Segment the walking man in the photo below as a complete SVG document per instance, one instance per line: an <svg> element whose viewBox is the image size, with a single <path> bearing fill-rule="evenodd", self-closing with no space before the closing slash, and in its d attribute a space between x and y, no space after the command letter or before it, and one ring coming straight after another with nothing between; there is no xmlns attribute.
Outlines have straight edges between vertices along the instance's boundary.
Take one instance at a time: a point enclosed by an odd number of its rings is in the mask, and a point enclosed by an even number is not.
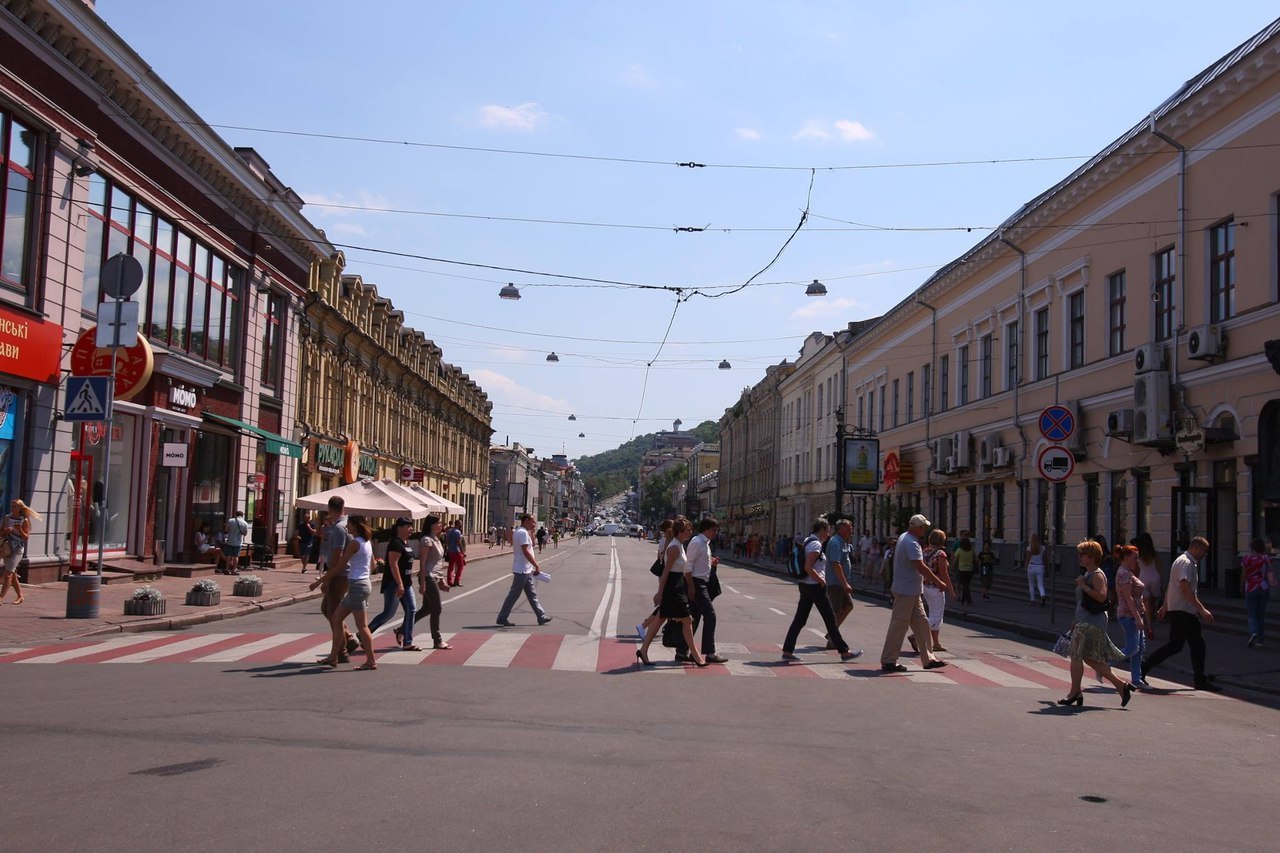
<svg viewBox="0 0 1280 853"><path fill-rule="evenodd" d="M826 592L837 626L841 626L855 607L851 595L852 589L850 581L852 574L851 550L852 524L849 519L841 519L836 523L835 534L828 539L824 549L827 562L826 581ZM835 649L834 642L828 641L828 649Z"/></svg>
<svg viewBox="0 0 1280 853"><path fill-rule="evenodd" d="M348 517L345 513L345 500L338 495L327 500L328 514L322 539L320 560L325 564L323 569L318 568L321 581L325 576L328 568L342 559L351 538L347 531ZM332 622L332 616L344 598L348 588L348 581L345 571L330 575L323 587L324 596L321 603L321 611L327 622ZM358 648L358 642L344 624L343 628L345 651L339 654L339 662L347 662L347 655Z"/></svg>
<svg viewBox="0 0 1280 853"><path fill-rule="evenodd" d="M515 530L513 538L513 573L512 584L496 620L497 624L502 627L512 627L513 623L509 621L510 613L520 594L524 594L536 616L540 626L552 621L552 617L547 615L540 604L535 587L534 577L542 572L534 555L532 533L537 523L532 515L525 513L520 516L520 527Z"/></svg>
<svg viewBox="0 0 1280 853"><path fill-rule="evenodd" d="M928 670L947 666L945 662L933 656L928 620L921 601L925 580L941 588L946 587L924 562L921 539L931 524L923 514L916 514L909 519L907 531L899 537L893 550L891 590L893 594L892 613L881 657L881 671L890 673L907 672L907 667L898 663L903 641L909 627L924 668Z"/></svg>
<svg viewBox="0 0 1280 853"><path fill-rule="evenodd" d="M463 537L460 521L456 521L449 528L446 534L446 550L447 566L446 579L449 587L461 587L460 579L464 566L464 552Z"/></svg>
<svg viewBox="0 0 1280 853"><path fill-rule="evenodd" d="M1185 644L1189 645L1194 677L1194 689L1212 692L1221 692L1221 688L1211 682L1205 672L1206 647L1202 634L1201 620L1212 624L1214 617L1198 598L1199 565L1209 550L1209 541L1203 537L1194 537L1186 551L1174 561L1170 569L1170 578L1165 601L1158 612L1158 618L1163 620L1167 613L1170 623L1170 636L1168 642L1149 656L1142 664L1141 672L1144 677L1168 658L1180 652Z"/></svg>
<svg viewBox="0 0 1280 853"><path fill-rule="evenodd" d="M239 575L238 562L245 537L249 531L249 526L244 517L244 511L238 509L225 525L225 545L223 552L226 562L226 573L232 575Z"/></svg>
<svg viewBox="0 0 1280 853"><path fill-rule="evenodd" d="M842 662L852 660L862 654L861 650L851 651L841 636L824 589L827 585L826 574L826 558L822 550L830 536L830 524L824 519L820 519L813 524L813 534L803 541L802 575L797 584L799 599L796 613L785 637L782 654L783 660L791 661L800 659L793 653L799 634L806 624L812 608L817 608L827 630L828 637L840 654Z"/></svg>
<svg viewBox="0 0 1280 853"><path fill-rule="evenodd" d="M717 654L715 644L716 615L709 588L712 573L718 565L718 559L712 555L710 544L718 530L718 523L712 518L704 518L697 523L698 534L690 539L686 549L686 554L696 593L696 597L690 603L693 616L692 631L696 636L700 623L702 627L701 651L704 658L708 663L726 663L728 659ZM681 632L677 639L675 659L680 662L691 661L689 650Z"/></svg>

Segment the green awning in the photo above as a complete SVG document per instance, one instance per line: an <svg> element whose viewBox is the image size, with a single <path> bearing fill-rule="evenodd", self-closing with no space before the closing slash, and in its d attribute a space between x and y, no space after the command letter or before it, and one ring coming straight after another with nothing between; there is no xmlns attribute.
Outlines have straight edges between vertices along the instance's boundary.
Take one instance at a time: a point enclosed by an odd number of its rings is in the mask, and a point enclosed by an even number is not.
<svg viewBox="0 0 1280 853"><path fill-rule="evenodd" d="M302 448L300 444L291 441L280 435L236 419L219 415L207 411L203 413L204 418L247 434L254 435L264 439L266 443L266 453L300 459L302 454Z"/></svg>

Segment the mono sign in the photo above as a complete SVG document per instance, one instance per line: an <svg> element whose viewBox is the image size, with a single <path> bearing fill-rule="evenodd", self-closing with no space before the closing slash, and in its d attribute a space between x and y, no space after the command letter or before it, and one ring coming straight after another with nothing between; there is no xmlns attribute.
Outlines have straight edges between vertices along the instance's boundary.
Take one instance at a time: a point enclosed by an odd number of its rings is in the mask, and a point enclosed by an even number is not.
<svg viewBox="0 0 1280 853"><path fill-rule="evenodd" d="M188 445L185 443L169 443L167 442L162 445L162 467L188 467Z"/></svg>
<svg viewBox="0 0 1280 853"><path fill-rule="evenodd" d="M193 390L177 385L171 385L169 393L169 402L173 406L190 409L196 407L198 402L196 392Z"/></svg>

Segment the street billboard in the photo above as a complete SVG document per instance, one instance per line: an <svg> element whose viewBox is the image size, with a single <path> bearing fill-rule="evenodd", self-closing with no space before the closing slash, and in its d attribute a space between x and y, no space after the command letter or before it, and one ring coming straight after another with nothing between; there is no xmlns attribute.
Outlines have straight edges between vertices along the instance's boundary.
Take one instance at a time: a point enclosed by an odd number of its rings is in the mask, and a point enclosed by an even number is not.
<svg viewBox="0 0 1280 853"><path fill-rule="evenodd" d="M876 492L879 487L879 474L878 470L879 450L879 439L845 437L844 442L844 490L854 492Z"/></svg>

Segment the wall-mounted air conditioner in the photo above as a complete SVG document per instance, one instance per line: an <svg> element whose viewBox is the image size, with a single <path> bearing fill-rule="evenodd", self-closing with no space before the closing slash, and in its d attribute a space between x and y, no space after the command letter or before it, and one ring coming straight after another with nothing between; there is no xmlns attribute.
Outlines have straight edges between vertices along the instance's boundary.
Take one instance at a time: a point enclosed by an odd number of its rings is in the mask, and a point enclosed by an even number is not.
<svg viewBox="0 0 1280 853"><path fill-rule="evenodd" d="M1165 369L1167 360L1167 348L1164 344L1152 343L1136 347L1134 354L1134 374L1139 374L1152 371Z"/></svg>
<svg viewBox="0 0 1280 853"><path fill-rule="evenodd" d="M1169 374L1165 371L1154 371L1134 377L1133 442L1140 444L1165 444L1172 440L1172 434L1169 422L1170 410L1170 393Z"/></svg>
<svg viewBox="0 0 1280 853"><path fill-rule="evenodd" d="M1112 437L1129 438L1133 435L1134 423L1134 409L1120 409L1109 412L1107 418L1106 435Z"/></svg>
<svg viewBox="0 0 1280 853"><path fill-rule="evenodd" d="M1013 459L1011 448L1002 446L993 447L992 454L992 466L996 468L1002 468L1011 466Z"/></svg>
<svg viewBox="0 0 1280 853"><path fill-rule="evenodd" d="M1224 340L1220 325L1203 325L1191 329L1187 338L1187 354L1189 359L1196 360L1212 361L1222 356L1224 348Z"/></svg>

